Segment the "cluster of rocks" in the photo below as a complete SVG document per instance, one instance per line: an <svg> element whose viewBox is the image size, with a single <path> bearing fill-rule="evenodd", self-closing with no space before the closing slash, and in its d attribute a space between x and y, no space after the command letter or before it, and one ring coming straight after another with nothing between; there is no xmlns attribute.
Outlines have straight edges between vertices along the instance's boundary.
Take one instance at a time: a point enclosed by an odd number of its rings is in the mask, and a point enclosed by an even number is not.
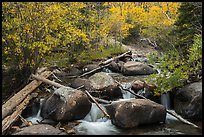
<svg viewBox="0 0 204 137"><path fill-rule="evenodd" d="M41 117L51 119L57 122L61 122L65 123L70 121L83 119L89 112L92 106L92 103L89 98L84 91L86 90L89 91L92 96L97 97L108 100L117 100L123 98L122 90L119 86L114 80L111 76L104 72L98 72L86 79L84 78L77 78L71 82L71 87L64 88L60 88L54 91L52 95L44 101L41 112ZM152 92L155 86L149 85L143 81L135 81L132 85L131 90L137 93L142 89L146 88L147 90L143 95L148 99L142 99L134 98L129 100L115 101L105 106L107 112L110 116L112 124L116 125L117 127L126 129L136 127L139 125L165 122L166 116L166 109L163 105L159 104L159 99L154 96ZM202 82L196 82L198 83L193 83L186 86L174 94L175 111L183 117L189 119L198 120L202 120ZM126 61L128 62L117 61L119 62L112 62L109 67L112 71L117 72L123 73L125 75L144 75L151 74L155 72L152 67L140 62ZM20 134L65 134L57 129L49 125L42 124L44 125L35 125L21 129L21 131L13 134ZM89 71L98 67L96 66L90 65L84 68L84 71ZM81 89L76 91L76 88L81 87L83 84L85 86ZM34 128L30 129L31 133L28 128Z"/></svg>

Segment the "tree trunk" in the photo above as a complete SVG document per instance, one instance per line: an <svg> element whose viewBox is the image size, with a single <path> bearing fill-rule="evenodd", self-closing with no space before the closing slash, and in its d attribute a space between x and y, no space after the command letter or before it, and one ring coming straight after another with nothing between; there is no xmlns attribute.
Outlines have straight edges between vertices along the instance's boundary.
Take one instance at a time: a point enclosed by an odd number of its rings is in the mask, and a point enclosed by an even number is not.
<svg viewBox="0 0 204 137"><path fill-rule="evenodd" d="M41 81L34 80L30 83L17 93L4 104L3 103L2 110L2 120L7 116L13 112L16 106L20 104L26 96L36 89L42 82L43 81ZM51 75L51 71L46 71L42 73L41 76L46 78L50 76Z"/></svg>
<svg viewBox="0 0 204 137"><path fill-rule="evenodd" d="M28 95L20 105L16 107L16 109L11 115L6 117L6 118L3 119L2 124L2 134L5 134L5 132L19 117L19 116L26 107L31 99L32 99L32 96L30 95Z"/></svg>

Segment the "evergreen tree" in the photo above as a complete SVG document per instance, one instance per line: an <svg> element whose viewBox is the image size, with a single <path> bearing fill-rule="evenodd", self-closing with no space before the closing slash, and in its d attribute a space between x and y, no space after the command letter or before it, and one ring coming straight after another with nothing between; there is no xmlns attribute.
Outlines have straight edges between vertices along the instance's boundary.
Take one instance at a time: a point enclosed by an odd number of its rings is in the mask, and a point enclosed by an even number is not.
<svg viewBox="0 0 204 137"><path fill-rule="evenodd" d="M177 36L177 39L176 46L180 53L181 52L184 56L187 52L188 47L193 44L193 41L195 34L201 34L202 32L202 3L200 2L183 2L180 7L179 10L180 13L176 22L175 21L176 28L172 33L172 34Z"/></svg>

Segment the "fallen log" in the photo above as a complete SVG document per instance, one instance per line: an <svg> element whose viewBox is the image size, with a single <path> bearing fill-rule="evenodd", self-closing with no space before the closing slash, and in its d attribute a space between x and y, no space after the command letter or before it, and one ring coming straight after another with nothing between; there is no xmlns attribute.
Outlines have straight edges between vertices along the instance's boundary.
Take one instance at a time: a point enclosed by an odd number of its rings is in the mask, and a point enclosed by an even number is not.
<svg viewBox="0 0 204 137"><path fill-rule="evenodd" d="M12 97L4 104L3 103L2 110L2 120L7 116L11 114L14 110L16 106L20 104L26 96L36 89L36 88L43 82L41 81L34 80L26 86ZM46 78L50 76L51 75L51 71L46 71L42 73L41 76Z"/></svg>
<svg viewBox="0 0 204 137"><path fill-rule="evenodd" d="M199 129L201 128L196 125L183 118L175 112L169 111L171 110L166 109L167 114L168 113L179 120L180 121L186 124L191 125L196 128L200 128ZM124 89L121 84L117 81L115 80L117 84L119 84L120 87L124 90L129 92L134 95L138 97L138 98L147 99L147 98L141 95L139 95L135 93L128 89Z"/></svg>
<svg viewBox="0 0 204 137"><path fill-rule="evenodd" d="M66 89L66 86L60 84L53 81L47 79L41 76L39 76L32 74L31 77L36 79L37 80L41 81L50 85L52 85L56 87L65 87Z"/></svg>
<svg viewBox="0 0 204 137"><path fill-rule="evenodd" d="M30 95L28 95L20 105L16 107L16 110L10 115L3 119L2 124L2 134L5 134L5 132L19 117L19 116L26 107L31 99L32 99L32 96Z"/></svg>
<svg viewBox="0 0 204 137"><path fill-rule="evenodd" d="M55 86L60 88L61 87L67 88L66 87L66 86L60 84L53 81L51 81L47 79L40 76L32 75L32 77L45 83ZM103 107L102 109L97 102L94 98L94 97L91 96L88 92L89 91L85 91L85 92L87 95L88 96L91 98L98 107L104 114L106 116L109 118L110 118L110 117L104 109L103 111ZM80 88L84 87L84 86L83 84ZM76 90L75 88L74 90Z"/></svg>
<svg viewBox="0 0 204 137"><path fill-rule="evenodd" d="M129 52L126 52L120 55L107 60L101 63L99 63L99 67L90 71L87 72L79 76L67 76L70 78L83 77L90 74L102 69L109 66L111 62L125 56L125 55L130 54L131 54L131 51L127 51Z"/></svg>
<svg viewBox="0 0 204 137"><path fill-rule="evenodd" d="M128 54L131 54L131 51L127 51L129 52L126 52L120 55L107 60L99 64L100 65L105 65L109 63L122 57Z"/></svg>

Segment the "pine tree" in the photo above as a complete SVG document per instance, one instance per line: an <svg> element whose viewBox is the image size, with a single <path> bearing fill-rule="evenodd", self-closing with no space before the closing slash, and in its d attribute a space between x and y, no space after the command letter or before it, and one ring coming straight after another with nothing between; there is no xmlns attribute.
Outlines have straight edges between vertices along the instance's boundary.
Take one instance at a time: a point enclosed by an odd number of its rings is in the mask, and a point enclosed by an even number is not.
<svg viewBox="0 0 204 137"><path fill-rule="evenodd" d="M179 50L184 56L187 52L188 47L193 44L193 41L195 34L201 34L202 32L202 3L200 2L184 2L179 9L180 14L179 15L177 21L175 22L176 28L171 34L175 35L175 33L177 37L177 41L176 46Z"/></svg>

